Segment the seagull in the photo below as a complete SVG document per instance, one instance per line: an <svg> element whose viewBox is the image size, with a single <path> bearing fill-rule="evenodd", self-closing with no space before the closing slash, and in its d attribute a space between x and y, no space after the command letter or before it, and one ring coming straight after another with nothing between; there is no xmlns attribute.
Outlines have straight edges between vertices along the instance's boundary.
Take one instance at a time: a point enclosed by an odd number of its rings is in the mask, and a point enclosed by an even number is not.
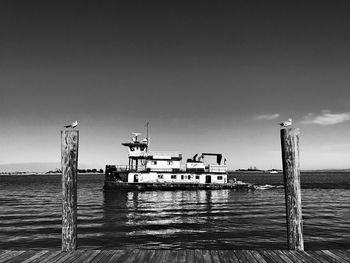
<svg viewBox="0 0 350 263"><path fill-rule="evenodd" d="M293 125L292 124L292 119L290 118L286 121L278 124L282 127L285 127Z"/></svg>
<svg viewBox="0 0 350 263"><path fill-rule="evenodd" d="M73 122L69 125L63 126L66 128L73 128L73 129L78 125L78 121L77 120Z"/></svg>

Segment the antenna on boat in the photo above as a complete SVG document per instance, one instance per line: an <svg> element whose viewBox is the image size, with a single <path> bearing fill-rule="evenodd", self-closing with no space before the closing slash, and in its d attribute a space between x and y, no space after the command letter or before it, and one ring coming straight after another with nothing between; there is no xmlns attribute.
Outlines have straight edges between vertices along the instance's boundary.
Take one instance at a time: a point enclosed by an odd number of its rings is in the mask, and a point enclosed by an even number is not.
<svg viewBox="0 0 350 263"><path fill-rule="evenodd" d="M147 145L146 152L148 152L149 140L149 122L147 122L145 126L146 126L146 135Z"/></svg>

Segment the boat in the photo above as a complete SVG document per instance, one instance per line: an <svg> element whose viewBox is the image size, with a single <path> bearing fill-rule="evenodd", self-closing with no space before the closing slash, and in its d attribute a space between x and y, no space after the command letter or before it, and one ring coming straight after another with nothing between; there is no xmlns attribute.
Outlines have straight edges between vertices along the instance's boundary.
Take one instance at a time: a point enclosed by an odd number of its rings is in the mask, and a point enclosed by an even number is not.
<svg viewBox="0 0 350 263"><path fill-rule="evenodd" d="M119 190L123 189L130 190L182 190L187 189L191 190L206 189L254 189L254 185L235 180L228 180L228 176L226 162L226 158L223 159L222 154L214 153L208 153L196 154L191 158L183 162L183 157L181 152L165 151L149 151L149 138L147 133L147 137L142 140L139 140L141 133L134 133L131 141L122 143L128 150L128 165L106 165L105 174L104 190ZM208 163L207 159L213 159L214 156L215 163Z"/></svg>

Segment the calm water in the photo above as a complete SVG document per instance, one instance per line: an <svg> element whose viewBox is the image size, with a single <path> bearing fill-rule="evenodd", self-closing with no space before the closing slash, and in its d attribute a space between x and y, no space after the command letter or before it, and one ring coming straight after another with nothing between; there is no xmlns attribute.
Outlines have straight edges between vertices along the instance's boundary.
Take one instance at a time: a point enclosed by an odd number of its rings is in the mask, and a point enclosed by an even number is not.
<svg viewBox="0 0 350 263"><path fill-rule="evenodd" d="M78 178L78 228L79 248L103 248L107 249L128 248L142 248L146 249L173 248L238 249L258 248L281 249L286 248L286 231L284 197L284 191L281 187L268 190L242 191L225 190L207 191L176 191L124 192L104 193L102 189L103 183L103 175L85 175ZM44 175L40 176L0 176L0 248L60 248L61 228L61 193L60 176ZM307 173L302 175L302 193L305 248L310 249L350 248L350 173ZM245 181L261 184L282 185L282 174L234 174L233 176Z"/></svg>

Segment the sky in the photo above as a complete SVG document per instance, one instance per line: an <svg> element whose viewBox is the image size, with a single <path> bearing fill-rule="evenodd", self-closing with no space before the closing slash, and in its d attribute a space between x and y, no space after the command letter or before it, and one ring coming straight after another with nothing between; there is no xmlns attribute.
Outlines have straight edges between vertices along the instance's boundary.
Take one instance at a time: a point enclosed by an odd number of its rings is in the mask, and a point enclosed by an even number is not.
<svg viewBox="0 0 350 263"><path fill-rule="evenodd" d="M60 132L66 124L78 119L80 135L79 162L80 167L103 168L107 164L127 164L127 149L120 144L130 140L132 132L142 132L145 136L145 123L150 122L151 150L181 151L187 159L200 152L220 152L226 157L229 169L247 168L253 166L263 169L281 168L281 149L278 123L293 117L293 127L300 128L301 169L337 169L350 168L350 15L350 1L245 1L203 1L195 3L188 1L123 1L37 1L1 1L0 8L0 168L16 169L16 163L40 163L60 163Z"/></svg>

